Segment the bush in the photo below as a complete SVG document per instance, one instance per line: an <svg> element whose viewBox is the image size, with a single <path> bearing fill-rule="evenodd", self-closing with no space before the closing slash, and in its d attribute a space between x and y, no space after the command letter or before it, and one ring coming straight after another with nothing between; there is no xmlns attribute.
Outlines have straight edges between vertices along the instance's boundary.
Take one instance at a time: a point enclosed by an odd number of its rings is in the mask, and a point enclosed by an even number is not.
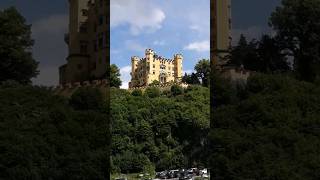
<svg viewBox="0 0 320 180"><path fill-rule="evenodd" d="M142 92L140 89L136 89L132 91L131 95L136 96L142 96L143 93Z"/></svg>
<svg viewBox="0 0 320 180"><path fill-rule="evenodd" d="M53 92L46 88L27 86L12 87L0 88L0 172L0 179L80 179L108 179L106 174L108 163L108 139L106 135L107 125L106 116L102 113L95 111L76 111L70 106L65 98L53 95Z"/></svg>
<svg viewBox="0 0 320 180"><path fill-rule="evenodd" d="M89 87L81 87L71 96L70 103L72 107L76 110L102 110L104 106L103 101L103 97L101 91L98 90L100 89Z"/></svg>
<svg viewBox="0 0 320 180"><path fill-rule="evenodd" d="M171 94L174 96L181 95L183 92L183 88L178 85L172 85L171 88Z"/></svg>
<svg viewBox="0 0 320 180"><path fill-rule="evenodd" d="M152 98L159 97L161 93L159 88L155 87L148 87L147 89L146 87L145 94L146 96Z"/></svg>

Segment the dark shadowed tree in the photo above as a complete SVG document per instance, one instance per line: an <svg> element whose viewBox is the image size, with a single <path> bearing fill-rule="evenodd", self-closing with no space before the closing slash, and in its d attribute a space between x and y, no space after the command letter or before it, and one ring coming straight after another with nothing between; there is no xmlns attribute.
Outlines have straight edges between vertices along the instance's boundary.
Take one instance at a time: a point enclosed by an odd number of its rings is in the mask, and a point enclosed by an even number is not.
<svg viewBox="0 0 320 180"><path fill-rule="evenodd" d="M284 72L289 70L290 68L287 61L286 54L283 52L277 39L269 36L270 35L263 35L258 43L257 51L259 59L261 64L260 67L260 71L263 72L267 73L276 72Z"/></svg>
<svg viewBox="0 0 320 180"><path fill-rule="evenodd" d="M304 80L309 81L314 81L316 77L320 73L319 69L320 65L320 20L319 16L320 12L320 0L282 0L282 5L276 8L276 9L272 14L270 20L270 25L276 32L279 39L281 43L282 49L288 51L286 52L294 57L294 69L298 77Z"/></svg>
<svg viewBox="0 0 320 180"><path fill-rule="evenodd" d="M24 17L13 7L0 11L0 82L8 80L13 80L23 84L30 83L32 78L37 76L39 72L37 71L38 63L33 58L31 53L34 42L31 38L31 25L27 25Z"/></svg>

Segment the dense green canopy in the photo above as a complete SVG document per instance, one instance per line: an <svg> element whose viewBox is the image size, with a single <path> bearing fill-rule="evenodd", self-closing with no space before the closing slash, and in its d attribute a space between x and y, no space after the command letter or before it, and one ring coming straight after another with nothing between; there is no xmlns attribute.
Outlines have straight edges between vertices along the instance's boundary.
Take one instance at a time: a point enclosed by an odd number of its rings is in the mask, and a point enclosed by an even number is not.
<svg viewBox="0 0 320 180"><path fill-rule="evenodd" d="M173 86L169 92L164 92L160 93L155 87L148 88L143 95L137 90L133 91L131 95L127 90L111 89L111 107L112 129L112 162L114 171L126 173L128 172L133 173L144 171L151 172L155 169L158 170L171 169L185 167L192 165L203 165L204 159L202 156L205 144L205 138L207 134L209 126L209 89L201 86L193 86L185 90L175 86Z"/></svg>
<svg viewBox="0 0 320 180"><path fill-rule="evenodd" d="M320 111L320 87L314 84L299 81L285 75L266 75L258 74L252 76L248 81L246 86L236 91L238 95L234 101L218 107L214 110L213 115L212 128L208 137L210 144L210 162L212 170L211 172L214 179L290 179L320 179L320 121L319 117Z"/></svg>
<svg viewBox="0 0 320 180"><path fill-rule="evenodd" d="M69 103L68 100L58 96L53 95L53 92L49 89L38 87L14 85L0 85L0 140L0 179L105 179L109 176L108 171L108 152L109 152L107 132L108 126L105 113L100 110L85 109L82 105L85 100L81 101L77 101L80 93L90 96L94 90L89 90L89 93L83 90L75 95L78 97L72 97L72 107ZM100 104L95 102L90 101L91 104ZM75 110L81 107L81 111ZM100 91L95 91L96 95Z"/></svg>

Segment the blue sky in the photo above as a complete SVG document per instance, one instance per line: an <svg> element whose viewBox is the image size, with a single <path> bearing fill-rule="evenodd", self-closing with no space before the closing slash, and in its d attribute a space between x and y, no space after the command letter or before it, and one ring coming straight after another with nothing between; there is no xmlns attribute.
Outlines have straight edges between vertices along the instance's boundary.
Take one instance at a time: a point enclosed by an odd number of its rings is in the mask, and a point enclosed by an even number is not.
<svg viewBox="0 0 320 180"><path fill-rule="evenodd" d="M196 62L200 59L204 58L209 59L210 23L210 0L198 0L196 4L194 0L177 0L173 1L165 0L111 0L111 62L117 65L121 70L123 85L122 87L126 88L130 77L130 70L131 56L136 55L140 57L144 57L144 50L147 48L153 48L158 54L167 58L172 58L175 53L182 53L184 57L183 65L183 69L188 72L192 71Z"/></svg>
<svg viewBox="0 0 320 180"><path fill-rule="evenodd" d="M209 0L110 0L113 7L111 10L111 62L116 64L122 69L124 83L129 80L127 67L130 63L130 57L133 55L144 56L144 48L150 47L156 50L158 54L171 58L174 53L183 53L185 59L184 64L184 70L188 71L192 70L194 65L199 58L209 58L209 53L206 41L209 41ZM33 53L36 60L40 62L40 75L32 81L36 84L51 86L50 85L58 85L58 67L66 62L67 51L67 47L63 39L64 35L68 30L68 0L0 0L0 9L6 8L10 6L16 6L32 27L33 34L32 35L35 40L35 45L33 49ZM235 42L241 32L250 38L256 38L262 34L271 32L267 25L268 17L275 7L280 4L280 0L232 0L232 12L233 26L232 35Z"/></svg>

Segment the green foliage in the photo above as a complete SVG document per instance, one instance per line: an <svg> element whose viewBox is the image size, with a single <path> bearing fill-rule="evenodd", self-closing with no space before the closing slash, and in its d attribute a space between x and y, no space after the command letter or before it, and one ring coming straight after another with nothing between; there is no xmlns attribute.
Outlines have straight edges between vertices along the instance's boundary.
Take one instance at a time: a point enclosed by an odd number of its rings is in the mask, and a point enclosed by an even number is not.
<svg viewBox="0 0 320 180"><path fill-rule="evenodd" d="M150 87L146 88L146 89L144 93L147 97L152 98L159 97L161 93L159 88L155 87Z"/></svg>
<svg viewBox="0 0 320 180"><path fill-rule="evenodd" d="M27 25L25 19L19 13L15 8L11 7L11 8L0 10L0 82L8 80L13 80L23 84L30 83L32 78L38 75L37 67L38 69L38 62L35 61L32 56L31 49L34 43L31 37L31 25Z"/></svg>
<svg viewBox="0 0 320 180"><path fill-rule="evenodd" d="M162 170L170 168L175 168L186 167L194 162L204 161L204 157L202 157L204 146L201 142L203 142L207 134L209 126L209 89L201 86L192 86L185 91L177 90L177 96L174 96L170 93L155 96L147 89L145 93L147 96L151 94L152 99L145 96L135 96L125 91L114 89L111 90L111 108L112 130L112 163L114 172L120 171L123 173L136 173L146 171Z"/></svg>
<svg viewBox="0 0 320 180"><path fill-rule="evenodd" d="M79 110L100 110L102 111L104 107L104 103L102 94L100 90L95 88L89 87L81 87L73 93L70 100L70 104L74 109Z"/></svg>
<svg viewBox="0 0 320 180"><path fill-rule="evenodd" d="M160 82L156 80L153 81L153 82L148 85L151 86L160 85Z"/></svg>
<svg viewBox="0 0 320 180"><path fill-rule="evenodd" d="M174 96L181 95L183 92L183 88L181 86L177 85L172 85L171 88L171 94Z"/></svg>
<svg viewBox="0 0 320 180"><path fill-rule="evenodd" d="M186 73L185 74L182 78L182 82L189 84L194 84L192 85L201 84L198 77L195 73L191 73L190 75Z"/></svg>
<svg viewBox="0 0 320 180"><path fill-rule="evenodd" d="M142 90L138 89L134 89L136 90L133 90L131 94L134 96L142 96L143 95Z"/></svg>
<svg viewBox="0 0 320 180"><path fill-rule="evenodd" d="M1 86L0 89L0 150L0 179L104 179L108 177L107 171L108 165L108 155L109 147L106 145L108 141L106 134L107 128L106 119L106 115L98 111L77 111L70 107L68 100L58 96L55 96L51 90L46 88L18 85L20 86Z"/></svg>
<svg viewBox="0 0 320 180"><path fill-rule="evenodd" d="M208 87L210 83L209 81L210 79L210 69L211 69L210 65L210 61L206 59L203 59L199 61L195 66L196 75L200 78L203 86Z"/></svg>
<svg viewBox="0 0 320 180"><path fill-rule="evenodd" d="M284 72L289 70L289 66L286 58L282 51L281 46L276 38L271 37L267 35L263 35L259 41L253 40L248 43L246 37L243 35L241 35L237 46L233 47L231 53L230 60L229 64L235 65L239 67L243 65L245 69L259 72L268 73L280 72Z"/></svg>
<svg viewBox="0 0 320 180"><path fill-rule="evenodd" d="M119 68L114 64L110 65L110 87L114 87L119 88L122 84L120 77L121 76Z"/></svg>
<svg viewBox="0 0 320 180"><path fill-rule="evenodd" d="M298 81L286 75L270 75L256 74L249 78L244 90L247 95L233 102L215 108L213 114L213 121L212 128L208 137L210 144L210 157L211 171L214 179L259 179L263 176L263 179L305 179L319 179L320 175L320 158L319 160L320 135L318 129L320 122L318 117L320 110L318 106L320 102L320 87L313 84Z"/></svg>

